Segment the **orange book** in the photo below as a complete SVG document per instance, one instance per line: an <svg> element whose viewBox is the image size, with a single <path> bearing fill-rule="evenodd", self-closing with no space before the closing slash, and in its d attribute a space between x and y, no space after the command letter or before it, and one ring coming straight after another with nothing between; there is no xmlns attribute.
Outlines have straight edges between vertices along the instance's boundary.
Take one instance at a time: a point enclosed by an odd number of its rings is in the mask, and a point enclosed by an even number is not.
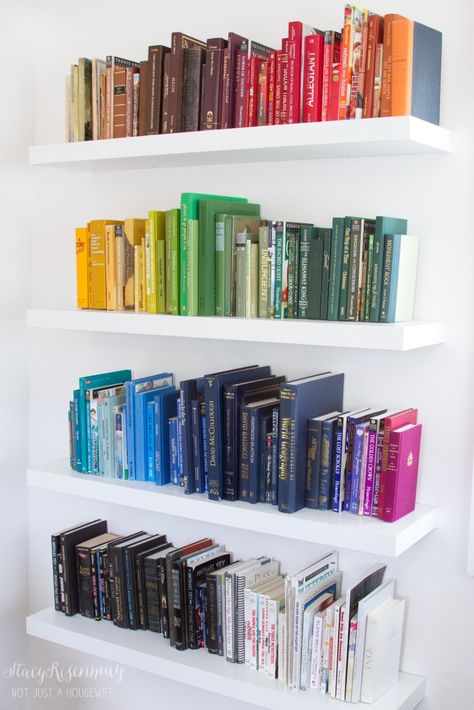
<svg viewBox="0 0 474 710"><path fill-rule="evenodd" d="M88 309L89 307L88 263L89 239L89 233L87 227L80 227L75 229L76 253L76 277L77 299L77 308Z"/></svg>
<svg viewBox="0 0 474 710"><path fill-rule="evenodd" d="M414 40L414 21L405 18L402 18L392 21L392 67L391 106L391 116L397 116L410 115L411 111L412 93L413 60Z"/></svg>
<svg viewBox="0 0 474 710"><path fill-rule="evenodd" d="M391 116L392 76L392 35L393 23L395 20L406 19L402 16L397 14L388 14L384 16L383 62L380 107L380 116Z"/></svg>
<svg viewBox="0 0 474 710"><path fill-rule="evenodd" d="M122 224L121 222L112 220L93 220L88 224L89 232L88 271L88 282L89 308L94 309L107 310L106 266L106 225L111 224Z"/></svg>
<svg viewBox="0 0 474 710"><path fill-rule="evenodd" d="M107 310L117 310L117 276L116 253L116 224L107 224L105 228L105 252L106 274L106 302Z"/></svg>
<svg viewBox="0 0 474 710"><path fill-rule="evenodd" d="M373 116L372 110L373 104L373 98L375 74L375 57L377 49L377 45L383 42L383 17L373 14L369 16L368 27L368 36L366 62L366 68L363 98L363 109L362 118L369 118Z"/></svg>

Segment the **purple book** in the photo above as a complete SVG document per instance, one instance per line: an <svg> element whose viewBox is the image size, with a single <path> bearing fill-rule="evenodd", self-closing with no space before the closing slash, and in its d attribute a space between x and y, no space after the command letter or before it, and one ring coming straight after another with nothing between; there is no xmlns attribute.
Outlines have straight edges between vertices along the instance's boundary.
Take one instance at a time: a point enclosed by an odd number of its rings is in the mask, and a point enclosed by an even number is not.
<svg viewBox="0 0 474 710"><path fill-rule="evenodd" d="M367 456L364 491L363 504L363 515L367 516L371 516L372 512L375 466L376 464L377 436L377 431L369 426L368 435Z"/></svg>
<svg viewBox="0 0 474 710"><path fill-rule="evenodd" d="M351 476L351 489L349 511L354 514L359 514L359 503L360 489L364 443L364 436L368 426L367 424L360 424L356 426L354 440L353 458Z"/></svg>
<svg viewBox="0 0 474 710"><path fill-rule="evenodd" d="M422 426L421 424L409 424L391 431L389 436L383 519L388 522L393 522L414 510L416 497L416 493Z"/></svg>

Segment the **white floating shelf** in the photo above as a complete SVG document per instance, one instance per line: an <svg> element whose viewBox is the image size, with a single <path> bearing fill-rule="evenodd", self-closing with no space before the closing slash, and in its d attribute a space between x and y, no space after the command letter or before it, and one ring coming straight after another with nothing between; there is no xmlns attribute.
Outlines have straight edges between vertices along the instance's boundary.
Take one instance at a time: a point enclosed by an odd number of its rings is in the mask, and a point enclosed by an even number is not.
<svg viewBox="0 0 474 710"><path fill-rule="evenodd" d="M163 135L32 146L29 153L29 164L89 170L113 170L261 162L269 162L321 158L354 157L449 152L451 143L449 130L413 117L394 117L346 121L340 121L191 132Z"/></svg>
<svg viewBox="0 0 474 710"><path fill-rule="evenodd" d="M339 701L311 692L291 693L284 690L280 683L242 665L228 663L223 658L210 654L204 649L180 652L170 647L169 642L158 635L147 631L119 629L110 622L98 622L78 616L68 617L50 608L31 615L26 620L26 628L29 635L159 676L272 710L300 710L320 708L330 710L341 710L345 707L378 710L412 710L424 698L425 678L400 672L398 683L377 702L369 706L362 703L345 706Z"/></svg>
<svg viewBox="0 0 474 710"><path fill-rule="evenodd" d="M397 557L434 529L437 521L437 509L431 506L418 504L415 511L394 523L387 523L374 519L345 513L337 514L330 511L317 511L306 508L290 515L280 513L276 506L224 501L210 501L205 494L185 495L181 488L170 485L162 487L153 484L107 479L92 475L77 473L71 470L66 460L60 460L43 466L28 469L27 478L29 486L42 489L165 514L193 520L199 520L234 528L341 548L366 552L389 557Z"/></svg>
<svg viewBox="0 0 474 710"><path fill-rule="evenodd" d="M253 319L210 317L186 317L129 312L31 309L27 312L27 323L29 327L99 332L223 340L353 348L404 351L444 343L444 323L436 321L409 321L401 323L381 323L285 320Z"/></svg>

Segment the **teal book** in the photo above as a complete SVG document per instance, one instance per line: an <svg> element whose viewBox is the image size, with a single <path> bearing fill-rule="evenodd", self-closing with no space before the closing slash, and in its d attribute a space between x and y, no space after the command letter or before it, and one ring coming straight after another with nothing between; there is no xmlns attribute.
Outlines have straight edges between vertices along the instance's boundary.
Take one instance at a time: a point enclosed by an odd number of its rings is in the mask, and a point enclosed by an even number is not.
<svg viewBox="0 0 474 710"><path fill-rule="evenodd" d="M148 472L147 459L147 404L158 394L173 390L173 377L171 373L167 373L156 382L157 386L140 392L135 392L134 399L134 423L135 457L135 480L146 481Z"/></svg>
<svg viewBox="0 0 474 710"><path fill-rule="evenodd" d="M302 226L300 237L299 262L298 306L298 318L304 319L309 318L308 312L311 295L309 289L309 262L310 248L314 233L314 229L312 225L306 224Z"/></svg>
<svg viewBox="0 0 474 710"><path fill-rule="evenodd" d="M199 207L198 275L198 316L215 316L216 312L216 257L215 218L217 214L224 212L228 214L247 216L260 216L260 205L239 201L235 198L230 200L199 200Z"/></svg>
<svg viewBox="0 0 474 710"><path fill-rule="evenodd" d="M165 270L165 291L166 313L173 315L179 315L179 296L180 286L179 282L180 264L179 259L180 255L179 242L180 220L180 210L176 208L166 211L165 222L165 241L166 247Z"/></svg>
<svg viewBox="0 0 474 710"><path fill-rule="evenodd" d="M339 313L339 302L341 278L342 258L343 254L344 232L344 219L339 217L334 217L332 225L332 234L329 273L328 294L328 306L327 319L331 321L337 321Z"/></svg>
<svg viewBox="0 0 474 710"><path fill-rule="evenodd" d="M406 219L381 216L376 216L376 223L373 254L371 285L369 320L373 322L378 322L380 314L380 305L382 289L383 266L385 239L385 234L406 234L408 225Z"/></svg>
<svg viewBox="0 0 474 710"><path fill-rule="evenodd" d="M322 271L321 294L321 306L320 319L327 320L328 309L329 287L330 256L331 254L332 229L328 228L317 228L316 234L322 238L323 242L323 258Z"/></svg>
<svg viewBox="0 0 474 710"><path fill-rule="evenodd" d="M287 285L287 308L285 318L298 318L298 292L299 270L299 254L302 223L287 222L285 230L286 231L287 275L286 281Z"/></svg>
<svg viewBox="0 0 474 710"><path fill-rule="evenodd" d="M114 444L115 432L115 422L114 407L120 406L125 404L125 391L123 387L123 393L113 396L104 398L101 403L101 418L103 435L101 444L103 467L103 475L110 479L115 477L115 448Z"/></svg>
<svg viewBox="0 0 474 710"><path fill-rule="evenodd" d="M189 315L188 274L189 274L188 265L189 252L188 247L188 220L193 219L197 220L199 216L199 201L204 199L237 201L242 202L247 202L246 198L233 197L190 192L181 193L181 200L180 205L181 211L179 260L181 267L180 272L179 289L180 315Z"/></svg>
<svg viewBox="0 0 474 710"><path fill-rule="evenodd" d="M380 322L395 322L412 320L413 316L419 244L419 238L411 235L386 235L385 244L384 267L380 314Z"/></svg>
<svg viewBox="0 0 474 710"><path fill-rule="evenodd" d="M79 437L81 444L80 459L81 457L81 472L87 472L87 454L88 450L87 431L86 400L86 394L90 389L120 385L131 379L131 370L121 370L83 377L79 378ZM91 446L91 442L89 442L89 447Z"/></svg>

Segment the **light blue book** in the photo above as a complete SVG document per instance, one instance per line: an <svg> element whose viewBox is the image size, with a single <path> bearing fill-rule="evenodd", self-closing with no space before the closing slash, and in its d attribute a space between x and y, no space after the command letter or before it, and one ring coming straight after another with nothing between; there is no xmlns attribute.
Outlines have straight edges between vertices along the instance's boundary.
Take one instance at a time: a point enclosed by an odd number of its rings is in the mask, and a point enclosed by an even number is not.
<svg viewBox="0 0 474 710"><path fill-rule="evenodd" d="M177 415L177 401L180 395L178 390L164 391L156 395L153 402L154 410L154 468L156 475L156 483L159 485L167 485L171 480L170 467L169 434L169 418Z"/></svg>
<svg viewBox="0 0 474 710"><path fill-rule="evenodd" d="M147 412L147 403L152 400L159 390L163 388L173 387L173 375L170 373L166 373L157 376L146 383L142 383L135 388L133 405L134 407L134 420L133 424L135 449L134 454L134 462L135 480L142 481L146 480L147 461L146 460L146 434Z"/></svg>

